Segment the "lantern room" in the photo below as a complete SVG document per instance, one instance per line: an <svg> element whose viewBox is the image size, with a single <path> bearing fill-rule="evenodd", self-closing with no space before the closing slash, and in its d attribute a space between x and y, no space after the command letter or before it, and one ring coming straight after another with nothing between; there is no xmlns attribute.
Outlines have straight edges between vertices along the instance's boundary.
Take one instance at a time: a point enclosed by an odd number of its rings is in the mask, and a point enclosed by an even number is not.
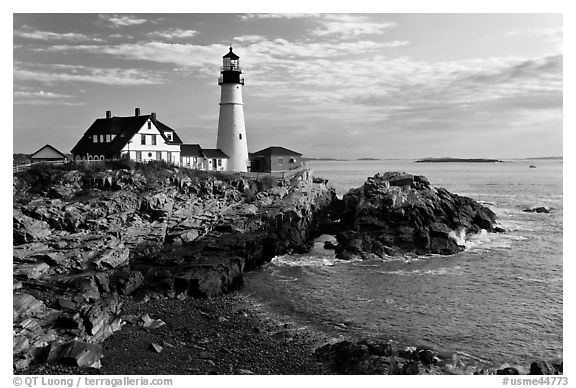
<svg viewBox="0 0 576 388"><path fill-rule="evenodd" d="M220 85L226 83L233 83L244 84L244 78L240 75L242 71L240 67L239 58L233 51L232 47L229 48L229 53L223 56L223 64L221 70L221 76L219 77L218 84Z"/></svg>

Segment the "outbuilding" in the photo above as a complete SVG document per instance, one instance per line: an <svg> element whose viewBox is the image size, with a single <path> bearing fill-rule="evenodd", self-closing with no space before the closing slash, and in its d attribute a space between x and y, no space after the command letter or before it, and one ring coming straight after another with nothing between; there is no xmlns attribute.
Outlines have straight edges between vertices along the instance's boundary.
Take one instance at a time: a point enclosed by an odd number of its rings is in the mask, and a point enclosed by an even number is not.
<svg viewBox="0 0 576 388"><path fill-rule="evenodd" d="M270 172L268 173L287 171L295 169L303 166L302 155L299 153L280 146L272 146L249 155L251 166L251 171L254 172Z"/></svg>
<svg viewBox="0 0 576 388"><path fill-rule="evenodd" d="M64 154L51 145L47 144L35 152L30 155L30 163L49 162L60 162L64 163L68 161L68 157Z"/></svg>

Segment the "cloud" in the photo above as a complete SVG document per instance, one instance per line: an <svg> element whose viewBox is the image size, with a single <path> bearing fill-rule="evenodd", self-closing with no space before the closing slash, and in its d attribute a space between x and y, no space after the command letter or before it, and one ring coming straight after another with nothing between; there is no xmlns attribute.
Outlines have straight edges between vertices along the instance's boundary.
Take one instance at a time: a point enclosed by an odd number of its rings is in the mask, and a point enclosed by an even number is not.
<svg viewBox="0 0 576 388"><path fill-rule="evenodd" d="M323 37L338 37L347 39L354 38L365 35L381 35L397 25L391 22L375 22L369 15L353 14L338 14L316 13L270 13L268 14L249 14L241 15L241 19L246 21L256 19L284 19L288 20L293 19L298 19L309 20L318 25L311 31L313 35Z"/></svg>
<svg viewBox="0 0 576 388"><path fill-rule="evenodd" d="M148 33L147 35L155 38L174 39L189 38L195 36L198 32L195 30L172 29L171 29L166 31L159 31Z"/></svg>
<svg viewBox="0 0 576 388"><path fill-rule="evenodd" d="M29 39L42 40L59 40L80 41L84 40L97 41L103 41L102 39L85 35L85 34L69 32L70 33L58 33L46 31L37 30L33 30L28 28L24 26L25 30L18 30L14 31L14 37Z"/></svg>
<svg viewBox="0 0 576 388"><path fill-rule="evenodd" d="M74 96L65 94L57 93L41 90L16 90L13 94L13 103L16 105L59 105L74 106L83 105L84 103L76 101L70 101Z"/></svg>
<svg viewBox="0 0 576 388"><path fill-rule="evenodd" d="M322 14L312 13L251 13L247 14L240 15L241 20L262 19L295 19L310 18L314 18L319 16Z"/></svg>
<svg viewBox="0 0 576 388"><path fill-rule="evenodd" d="M321 16L320 20L321 26L312 31L313 35L324 36L331 36L338 35L343 38L351 38L363 35L377 35L385 33L391 28L395 27L396 23L386 22L377 22L371 21L370 17L361 15L339 14L329 14Z"/></svg>
<svg viewBox="0 0 576 388"><path fill-rule="evenodd" d="M43 67L36 69L33 67L26 69L19 64L17 64L14 70L14 79L21 81L32 81L50 84L61 82L78 82L125 86L148 85L162 83L163 81L157 74L139 69L101 68L94 68L81 66L61 65L55 65L51 68Z"/></svg>
<svg viewBox="0 0 576 388"><path fill-rule="evenodd" d="M139 18L129 15L118 15L99 15L100 18L110 23L113 27L117 28L122 27L142 24L147 22L147 20Z"/></svg>

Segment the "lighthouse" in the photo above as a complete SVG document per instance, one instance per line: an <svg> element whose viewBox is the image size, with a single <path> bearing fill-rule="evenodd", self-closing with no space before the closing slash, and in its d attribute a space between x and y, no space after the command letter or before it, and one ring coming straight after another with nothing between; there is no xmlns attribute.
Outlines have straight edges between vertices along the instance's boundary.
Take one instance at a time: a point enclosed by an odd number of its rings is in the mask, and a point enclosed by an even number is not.
<svg viewBox="0 0 576 388"><path fill-rule="evenodd" d="M232 50L232 46L229 52L223 58L223 62L218 83L221 87L221 94L217 141L217 148L224 152L229 157L227 166L230 171L246 172L248 168L248 151L243 108L242 88L244 84L244 80L239 62L239 57Z"/></svg>

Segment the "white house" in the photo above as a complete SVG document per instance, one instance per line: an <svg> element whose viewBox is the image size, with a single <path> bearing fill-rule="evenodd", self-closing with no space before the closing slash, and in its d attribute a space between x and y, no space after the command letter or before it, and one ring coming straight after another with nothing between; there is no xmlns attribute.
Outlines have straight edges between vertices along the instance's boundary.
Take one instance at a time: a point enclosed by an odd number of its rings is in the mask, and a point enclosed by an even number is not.
<svg viewBox="0 0 576 388"><path fill-rule="evenodd" d="M85 160L97 160L114 159L125 157L138 161L164 160L169 163L180 164L180 146L182 142L174 130L157 120L155 112L149 115L140 115L140 109L136 107L134 116L122 117L112 117L111 111L106 111L106 117L97 119L84 134L80 140L72 150L74 161Z"/></svg>
<svg viewBox="0 0 576 388"><path fill-rule="evenodd" d="M181 144L181 166L198 170L215 171L226 171L228 163L229 157L220 150L218 149L203 149L197 144Z"/></svg>

